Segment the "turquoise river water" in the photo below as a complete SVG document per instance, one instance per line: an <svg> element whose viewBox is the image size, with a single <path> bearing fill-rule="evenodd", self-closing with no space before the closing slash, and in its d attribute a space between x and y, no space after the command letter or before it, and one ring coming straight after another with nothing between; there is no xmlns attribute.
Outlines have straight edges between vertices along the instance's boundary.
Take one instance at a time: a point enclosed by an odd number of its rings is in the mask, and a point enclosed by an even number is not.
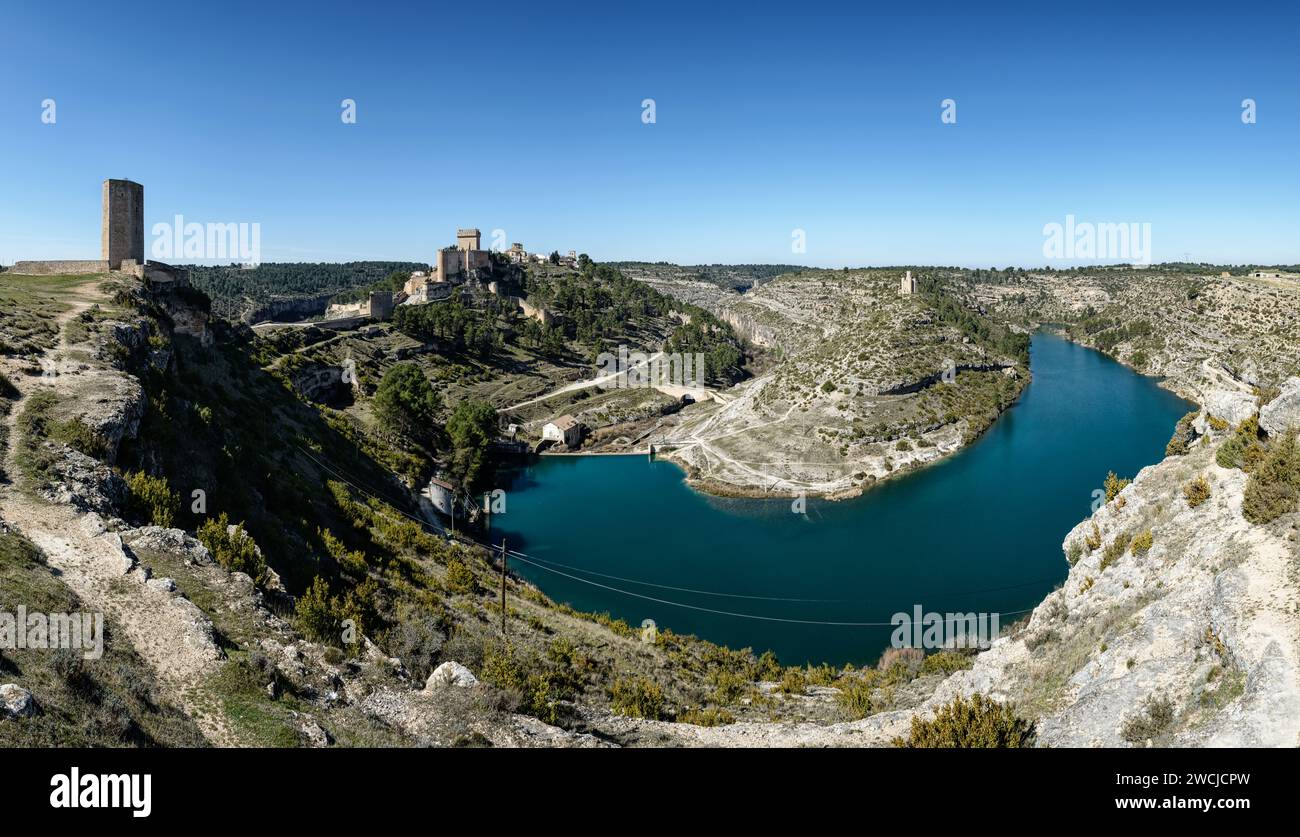
<svg viewBox="0 0 1300 837"><path fill-rule="evenodd" d="M645 620L737 648L772 649L785 664L873 662L888 644L896 612L997 612L1003 627L1034 606L1067 575L1061 540L1086 515L1108 469L1127 477L1159 459L1176 422L1192 405L1104 356L1048 333L1038 333L1031 342L1032 381L1017 402L975 444L945 460L884 484L851 501L808 499L806 514L793 514L790 500L721 499L689 489L678 466L642 456L552 456L509 475L506 514L494 516L491 539L530 557L510 565L553 598L585 611L607 611L637 627Z"/></svg>

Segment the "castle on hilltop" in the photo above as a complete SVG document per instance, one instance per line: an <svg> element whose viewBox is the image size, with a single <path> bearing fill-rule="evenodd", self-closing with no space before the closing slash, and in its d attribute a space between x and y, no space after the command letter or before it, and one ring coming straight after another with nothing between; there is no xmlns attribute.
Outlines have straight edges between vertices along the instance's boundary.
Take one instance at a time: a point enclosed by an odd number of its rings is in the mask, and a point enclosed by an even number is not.
<svg viewBox="0 0 1300 837"><path fill-rule="evenodd" d="M491 263L491 253L480 248L481 233L477 228L470 229L457 229L456 246L439 249L435 254L434 269L434 280L438 282L451 282L458 278L471 276L477 271L490 269Z"/></svg>
<svg viewBox="0 0 1300 837"><path fill-rule="evenodd" d="M436 250L432 273L415 272L403 287L403 299L415 304L448 298L451 294L453 284L460 284L472 278L483 278L491 272L492 265L491 252L481 249L481 232L474 227L457 230L456 245Z"/></svg>
<svg viewBox="0 0 1300 837"><path fill-rule="evenodd" d="M917 293L917 281L912 275L909 269L901 280L900 291L901 295L911 295Z"/></svg>

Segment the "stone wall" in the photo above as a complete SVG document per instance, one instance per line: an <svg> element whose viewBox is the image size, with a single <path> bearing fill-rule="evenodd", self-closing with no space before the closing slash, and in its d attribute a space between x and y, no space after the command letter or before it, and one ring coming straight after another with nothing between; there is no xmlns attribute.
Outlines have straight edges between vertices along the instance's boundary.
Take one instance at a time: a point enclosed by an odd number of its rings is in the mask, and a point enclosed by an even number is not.
<svg viewBox="0 0 1300 837"><path fill-rule="evenodd" d="M64 260L60 261L18 261L9 269L8 273L27 275L84 275L106 273L110 270L108 262L97 260Z"/></svg>

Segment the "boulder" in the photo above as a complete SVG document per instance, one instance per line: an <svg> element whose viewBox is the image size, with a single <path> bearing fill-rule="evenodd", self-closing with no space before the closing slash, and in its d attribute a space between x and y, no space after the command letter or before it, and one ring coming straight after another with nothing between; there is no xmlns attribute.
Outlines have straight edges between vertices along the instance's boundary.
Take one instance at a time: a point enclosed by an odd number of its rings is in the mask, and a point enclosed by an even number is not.
<svg viewBox="0 0 1300 837"><path fill-rule="evenodd" d="M425 691L429 691L435 688L446 686L469 687L477 684L478 680L469 669L457 662L449 661L441 664L434 670L428 678L425 685Z"/></svg>
<svg viewBox="0 0 1300 837"><path fill-rule="evenodd" d="M127 493L125 482L107 465L78 451L47 441L43 443L46 451L52 454L52 461L47 470L48 481L40 490L41 495L52 502L74 506L83 511L93 511L103 515L113 515L115 509L121 507Z"/></svg>
<svg viewBox="0 0 1300 837"><path fill-rule="evenodd" d="M38 715L40 711L30 692L14 683L0 684L0 718L32 717Z"/></svg>
<svg viewBox="0 0 1300 837"><path fill-rule="evenodd" d="M330 746L334 741L330 733L313 720L308 719L303 722L300 731L303 739L308 746L316 748L322 748Z"/></svg>
<svg viewBox="0 0 1300 837"><path fill-rule="evenodd" d="M121 441L135 438L146 408L147 402L143 389L135 379L122 374L101 374L87 377L92 378L95 388L92 392L81 391L76 403L85 410L80 420L106 445L105 459L110 462L115 461Z"/></svg>
<svg viewBox="0 0 1300 837"><path fill-rule="evenodd" d="M146 526L123 534L123 540L132 548L138 550L142 549L165 553L184 558L187 564L195 566L211 565L215 563L208 550L198 541L181 530L152 526Z"/></svg>
<svg viewBox="0 0 1300 837"><path fill-rule="evenodd" d="M1205 398L1204 406L1207 414L1226 421L1232 425L1237 425L1253 416L1256 411L1255 398L1246 392L1227 390L1216 390L1209 393Z"/></svg>
<svg viewBox="0 0 1300 837"><path fill-rule="evenodd" d="M1277 436L1289 428L1300 429L1300 377L1290 377L1282 384L1280 394L1260 410L1260 426L1269 436Z"/></svg>
<svg viewBox="0 0 1300 837"><path fill-rule="evenodd" d="M158 592L169 594L176 592L177 587L173 579L168 577L157 578L149 579L146 583L149 588Z"/></svg>

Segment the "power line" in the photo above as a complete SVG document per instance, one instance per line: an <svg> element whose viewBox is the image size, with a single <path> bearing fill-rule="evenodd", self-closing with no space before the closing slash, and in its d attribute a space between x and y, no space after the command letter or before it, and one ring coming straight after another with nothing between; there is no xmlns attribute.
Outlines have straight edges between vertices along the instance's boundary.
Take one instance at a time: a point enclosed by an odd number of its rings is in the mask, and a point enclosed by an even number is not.
<svg viewBox="0 0 1300 837"><path fill-rule="evenodd" d="M837 599L773 597L719 592L672 586L607 574L592 570L524 554L511 549L510 554L514 556L529 558L535 561L573 571L618 581L663 589L696 594L732 598L771 601L811 603L839 603L845 601Z"/></svg>
<svg viewBox="0 0 1300 837"><path fill-rule="evenodd" d="M393 501L385 497L354 482L341 472L319 460L304 448L298 445L294 445L300 451L319 466L329 471L349 485L367 495L380 500L391 506L397 511L404 514L401 510L396 508L397 504Z"/></svg>
<svg viewBox="0 0 1300 837"><path fill-rule="evenodd" d="M511 552L512 557L543 570L586 584L636 598L670 606L738 618L783 623L843 627L878 627L897 626L894 621L878 622L831 621L785 618L735 612L697 606L639 594L578 577L537 563L516 553ZM1010 616L1031 612L1035 607L998 614Z"/></svg>
<svg viewBox="0 0 1300 837"><path fill-rule="evenodd" d="M840 599L796 598L774 597L717 592L678 587L607 574L585 568L511 550L511 555L585 574L635 584L683 592L732 598L803 603L843 603L849 600ZM975 595L994 592L999 592L1058 581L1057 577L1050 577L997 587L960 591L944 591L934 597L945 597Z"/></svg>

